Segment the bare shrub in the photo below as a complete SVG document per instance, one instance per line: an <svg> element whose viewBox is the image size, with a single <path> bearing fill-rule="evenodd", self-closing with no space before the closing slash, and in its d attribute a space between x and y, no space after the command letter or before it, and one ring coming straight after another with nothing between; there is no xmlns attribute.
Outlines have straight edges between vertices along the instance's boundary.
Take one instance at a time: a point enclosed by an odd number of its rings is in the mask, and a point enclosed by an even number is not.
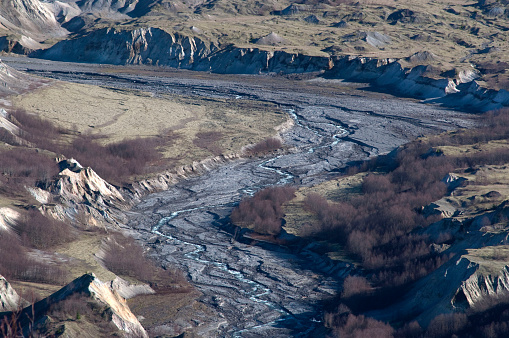
<svg viewBox="0 0 509 338"><path fill-rule="evenodd" d="M62 320L79 320L83 316L92 316L93 314L92 308L88 305L88 295L84 294L77 293L67 297L63 300L50 305L49 312L52 316L58 318Z"/></svg>
<svg viewBox="0 0 509 338"><path fill-rule="evenodd" d="M378 192L385 192L390 191L395 189L395 188L387 175L376 175L370 174L363 179L362 186L362 192L368 194L372 194Z"/></svg>
<svg viewBox="0 0 509 338"><path fill-rule="evenodd" d="M292 199L295 195L295 188L286 186L284 187L272 187L264 189L256 193L253 197L243 200L232 212L231 217L231 221L238 226L252 226L254 231L262 234L266 234L275 236L279 234L281 230L283 213L282 208L282 204Z"/></svg>
<svg viewBox="0 0 509 338"><path fill-rule="evenodd" d="M58 172L58 167L54 160L32 149L21 148L21 149L4 150L0 152L0 181L3 185L1 189L8 195L19 193L24 190L24 186L39 186L43 188L47 187L54 177Z"/></svg>
<svg viewBox="0 0 509 338"><path fill-rule="evenodd" d="M10 145L19 145L19 143L15 136L4 128L0 128L0 142L2 142L6 143Z"/></svg>
<svg viewBox="0 0 509 338"><path fill-rule="evenodd" d="M412 322L405 324L403 327L396 331L395 336L397 338L419 338L423 336L423 331L424 331L417 321L412 321Z"/></svg>
<svg viewBox="0 0 509 338"><path fill-rule="evenodd" d="M466 315L462 313L453 313L451 314L443 314L439 315L432 320L428 326L426 333L427 336L432 337L449 337L453 334L459 331L467 325L468 321Z"/></svg>
<svg viewBox="0 0 509 338"><path fill-rule="evenodd" d="M336 336L341 338L345 337L366 338L374 337L381 338L389 338L393 337L394 329L389 325L371 318L361 315L357 316L350 314L347 319L346 323L338 328L334 328L334 332Z"/></svg>
<svg viewBox="0 0 509 338"><path fill-rule="evenodd" d="M16 232L19 234L23 242L26 245L39 249L45 249L69 242L75 239L72 228L68 224L52 219L46 217L37 210L32 209L28 212L15 227Z"/></svg>
<svg viewBox="0 0 509 338"><path fill-rule="evenodd" d="M147 165L161 158L161 154L157 151L157 147L163 144L163 140L156 138L146 138L128 139L104 146L99 143L100 137L85 135L75 139L72 144L62 151L68 157L75 157L82 165L91 167L102 177L110 182L119 183L130 176L145 173Z"/></svg>
<svg viewBox="0 0 509 338"><path fill-rule="evenodd" d="M33 259L28 256L27 251L21 244L20 240L14 235L7 232L0 232L0 257L3 257L0 261L0 272L6 279L45 283L64 284L68 279L67 273L58 267L40 262Z"/></svg>
<svg viewBox="0 0 509 338"><path fill-rule="evenodd" d="M116 274L126 276L134 277L144 281L149 280L153 277L154 269L152 264L145 257L142 248L135 243L134 239L119 235L114 237L114 241L108 244L108 248L106 250L106 254L104 258L104 262L107 268Z"/></svg>
<svg viewBox="0 0 509 338"><path fill-rule="evenodd" d="M266 139L259 142L254 145L247 147L246 152L247 155L253 156L257 156L267 154L275 151L283 147L282 141L278 138L274 137L270 137Z"/></svg>
<svg viewBox="0 0 509 338"><path fill-rule="evenodd" d="M56 319L56 322L64 322L69 321L74 322L78 322L82 321L86 323L90 323L99 336L105 337L114 336L118 336L119 330L111 319L111 309L95 301L85 292L81 293L76 293L69 296L62 300L50 305L44 312L46 314ZM46 334L44 326L41 331L40 327L36 329L43 332L37 332L39 333Z"/></svg>
<svg viewBox="0 0 509 338"><path fill-rule="evenodd" d="M366 278L361 276L348 276L344 281L343 285L343 289L342 296L344 297L348 297L359 294L368 292L372 290L371 286Z"/></svg>
<svg viewBox="0 0 509 338"><path fill-rule="evenodd" d="M209 151L216 156L222 154L223 150L217 143L224 135L220 132L211 131L207 132L198 132L193 140L193 144L196 146Z"/></svg>
<svg viewBox="0 0 509 338"><path fill-rule="evenodd" d="M55 141L57 141L63 131L55 126L52 122L45 120L34 114L31 114L22 109L17 109L10 112L13 121L22 131L20 136L24 139L35 144L39 148L55 151L57 148Z"/></svg>
<svg viewBox="0 0 509 338"><path fill-rule="evenodd" d="M180 270L173 268L169 268L163 269L155 266L153 262L145 257L143 250L140 246L136 244L133 238L120 235L116 235L108 245L103 261L108 269L118 275L133 277L141 281L148 283L154 288L159 291L170 292L189 292L191 288Z"/></svg>

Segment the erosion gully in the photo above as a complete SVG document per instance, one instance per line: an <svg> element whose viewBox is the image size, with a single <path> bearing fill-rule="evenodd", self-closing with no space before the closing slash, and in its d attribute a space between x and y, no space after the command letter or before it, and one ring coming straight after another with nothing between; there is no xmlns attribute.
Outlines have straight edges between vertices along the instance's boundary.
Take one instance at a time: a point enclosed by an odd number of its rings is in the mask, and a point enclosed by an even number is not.
<svg viewBox="0 0 509 338"><path fill-rule="evenodd" d="M195 326L197 333L205 336L244 337L310 336L321 323L321 302L337 294L341 281L353 268L347 263L328 261L313 252L313 244L291 248L234 241L227 216L241 199L267 186L290 184L297 186L317 184L335 175L349 163L385 153L419 136L474 125L468 115L436 106L353 89L351 84L317 78L294 80L282 77L218 75L171 70L160 70L52 62L33 59L8 58L3 61L20 70L61 80L121 88L138 89L151 92L155 95L170 94L203 98L248 99L277 103L294 121L294 127L280 135L291 149L287 153L264 159L240 159L226 164L203 175L183 180L166 191L147 195L129 214L129 227L134 230L138 240L151 249L152 254L162 265L176 265L186 273L194 286L202 292L200 301L212 308L215 314L190 323L184 318L179 319L182 326Z"/></svg>

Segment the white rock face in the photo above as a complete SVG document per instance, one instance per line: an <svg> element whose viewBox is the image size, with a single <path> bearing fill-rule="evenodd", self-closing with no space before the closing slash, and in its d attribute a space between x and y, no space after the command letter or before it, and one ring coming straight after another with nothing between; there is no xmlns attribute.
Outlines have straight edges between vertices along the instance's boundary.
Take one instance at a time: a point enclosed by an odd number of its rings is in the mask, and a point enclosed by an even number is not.
<svg viewBox="0 0 509 338"><path fill-rule="evenodd" d="M127 336L132 337L148 338L148 335L134 314L130 310L125 299L110 287L108 283L104 283L98 279L94 274L86 274L75 280L55 293L35 304L36 311L45 311L52 305L64 300L68 297L75 294L87 294L100 304L111 309L111 320L119 329L125 332Z"/></svg>
<svg viewBox="0 0 509 338"><path fill-rule="evenodd" d="M25 305L25 303L19 296L9 283L4 277L0 275L0 312L13 311L17 310Z"/></svg>
<svg viewBox="0 0 509 338"><path fill-rule="evenodd" d="M92 280L87 289L90 291L94 298L110 307L112 311L112 321L120 330L124 331L131 336L138 337L148 338L148 335L134 314L130 310L125 299L116 292L110 288L107 284L102 282L93 275L92 276Z"/></svg>
<svg viewBox="0 0 509 338"><path fill-rule="evenodd" d="M138 295L155 294L155 292L149 285L145 284L140 284L134 285L123 279L117 276L110 284L110 288L115 291L121 296L126 299L129 299L138 296Z"/></svg>
<svg viewBox="0 0 509 338"><path fill-rule="evenodd" d="M80 221L92 226L104 226L108 224L115 227L126 222L126 217L122 212L126 206L126 202L124 198L117 188L105 181L90 168L84 168L74 159L58 162L63 169L59 174L59 178L49 186L47 190L43 190L39 188L28 188L28 190L37 201L42 204L41 208L41 212L56 219L63 221L74 220L78 217L83 217Z"/></svg>
<svg viewBox="0 0 509 338"><path fill-rule="evenodd" d="M0 208L0 231L11 231L13 226L19 218L20 216L19 212L7 207L2 207L4 208Z"/></svg>
<svg viewBox="0 0 509 338"><path fill-rule="evenodd" d="M64 61L74 61L115 64L151 64L204 71L211 71L219 73L238 73L257 74L261 72L277 72L294 73L323 70L329 68L329 59L325 57L312 57L280 51L273 52L265 51L255 48L237 48L230 45L221 50L214 42L208 42L196 37L182 35L177 33L172 34L156 28L141 28L133 30L101 29L84 36L72 40L62 41L46 51L42 51L40 57L49 59Z"/></svg>
<svg viewBox="0 0 509 338"><path fill-rule="evenodd" d="M67 32L60 27L51 9L51 5L35 0L0 0L0 23L13 32L31 37L37 40L52 36L64 36Z"/></svg>
<svg viewBox="0 0 509 338"><path fill-rule="evenodd" d="M470 265L476 269L476 272L465 281L461 285L452 301L453 306L461 307L462 306L467 306L471 307L488 296L496 296L508 293L509 291L509 266L507 265L502 266L498 271L494 271L494 273L483 273L482 265L475 262L471 262Z"/></svg>

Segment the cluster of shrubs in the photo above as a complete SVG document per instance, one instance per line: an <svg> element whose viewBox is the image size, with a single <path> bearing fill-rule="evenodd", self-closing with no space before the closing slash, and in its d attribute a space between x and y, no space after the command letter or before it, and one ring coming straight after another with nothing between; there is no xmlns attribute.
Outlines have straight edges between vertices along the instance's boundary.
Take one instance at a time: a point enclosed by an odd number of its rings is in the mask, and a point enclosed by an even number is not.
<svg viewBox="0 0 509 338"><path fill-rule="evenodd" d="M24 186L38 186L44 188L51 183L52 179L58 172L58 168L54 160L38 151L34 149L24 148L14 149L0 151L0 191L4 194L12 196L26 193L25 192Z"/></svg>
<svg viewBox="0 0 509 338"><path fill-rule="evenodd" d="M0 274L9 280L19 280L55 284L61 285L69 282L69 274L59 267L50 263L31 257L28 253L29 249L48 249L66 243L70 242L76 238L75 231L68 224L44 216L37 210L33 209L26 212L22 215L14 227L13 231L7 230L0 231L0 255L2 258L0 261Z"/></svg>
<svg viewBox="0 0 509 338"><path fill-rule="evenodd" d="M143 138L131 139L105 145L100 144L101 137L87 135L83 135L74 139L72 143L60 150L65 156L74 158L81 164L92 168L103 178L111 183L118 184L132 176L145 173L147 168L147 165L161 159L163 155L156 149L164 144L160 138Z"/></svg>
<svg viewBox="0 0 509 338"><path fill-rule="evenodd" d="M80 134L73 133L71 145L62 141L63 136L69 136L72 132L58 128L49 121L41 119L37 116L19 109L11 112L13 122L20 127L21 132L20 137L33 146L59 154L63 154L69 158L73 157L84 166L90 166L103 178L115 184L121 184L132 176L147 172L148 165L161 160L162 156L158 149L176 138L174 134L170 133L161 137L126 139L117 143L101 144L103 136ZM42 155L35 157L31 156L35 151L30 152L26 149L21 151L25 158L23 163L19 163L20 167L26 167L27 162L31 161L35 163L41 162ZM12 136L4 131L0 136L5 143L16 144ZM43 162L47 167L48 159ZM9 152L5 157L13 155Z"/></svg>
<svg viewBox="0 0 509 338"><path fill-rule="evenodd" d="M316 214L319 222L315 228L308 231L311 236L342 244L346 252L360 260L366 271L365 277L357 276L345 278L343 293L338 301L340 305L326 315L327 325L341 336L361 335L376 331L387 336L405 337L414 336L448 337L452 335L488 337L497 336L509 325L509 312L499 309L494 316L494 310L462 314L441 315L434 319L425 330L415 322L410 323L398 330L393 330L386 324L355 315L378 308L383 308L396 302L410 283L430 273L448 260L451 255L440 255L431 251L429 238L415 233L414 229L424 227L438 220L436 216L425 217L421 212L422 206L440 198L447 192L446 185L440 181L448 172L460 168L467 168L483 165L505 164L509 162L509 150L502 147L484 151L471 155L445 156L435 147L467 145L509 138L509 108L484 115L485 125L476 129L460 131L416 141L403 147L393 159L380 158L363 167L371 169L375 168L385 173L367 174L362 183L362 194L339 202L333 203L318 195L309 195L306 200L306 208ZM451 243L456 239L451 236L442 236L443 241ZM498 297L495 305L501 303Z"/></svg>
<svg viewBox="0 0 509 338"><path fill-rule="evenodd" d="M142 248L135 242L133 238L118 234L112 236L112 239L108 245L103 260L105 265L109 270L118 275L132 277L150 284L157 292L188 292L192 289L181 271L173 268L165 269L155 266L153 262L145 256Z"/></svg>
<svg viewBox="0 0 509 338"><path fill-rule="evenodd" d="M16 235L7 231L0 231L0 255L2 258L0 261L0 274L4 276L7 280L17 280L62 285L69 282L68 275L65 271L54 265L36 259L28 255L28 251L26 247L22 245L20 238Z"/></svg>
<svg viewBox="0 0 509 338"><path fill-rule="evenodd" d="M219 140L220 141L223 136L221 132L210 131L208 132L198 132L193 140L193 144L198 147L207 150L216 156L221 154L224 150L217 144Z"/></svg>
<svg viewBox="0 0 509 338"><path fill-rule="evenodd" d="M285 186L273 187L266 188L256 193L253 197L244 200L231 212L231 221L236 225L243 227L249 227L258 233L276 236L281 232L283 212L282 207L283 204L295 197L296 188Z"/></svg>
<svg viewBox="0 0 509 338"><path fill-rule="evenodd" d="M133 175L145 173L148 165L160 160L162 156L158 148L176 138L172 133L160 138L141 138L106 144L101 143L101 137L88 135L73 135L71 144L64 142L71 132L57 128L50 122L21 110L14 110L10 120L20 128L19 139L0 127L0 140L17 147L0 149L0 193L16 197L27 197L26 187L34 187L47 188L53 181L59 170L51 152L75 158L84 166L90 166L103 178L117 184L123 183ZM0 231L0 273L8 279L61 284L69 282L68 274L57 266L33 258L28 254L31 249L48 249L75 240L78 235L78 230L65 223L46 217L36 209L25 212L12 231ZM153 264L143 257L143 251L131 241L127 241L112 247L107 254L107 261L114 271L126 275L134 275L145 281L156 281L161 288L178 283L183 284L186 280L177 270L165 271L155 268Z"/></svg>
<svg viewBox="0 0 509 338"><path fill-rule="evenodd" d="M282 148L283 144L281 140L278 138L274 137L270 137L257 143L249 147L245 150L246 154L250 156L258 156L268 154Z"/></svg>
<svg viewBox="0 0 509 338"><path fill-rule="evenodd" d="M66 223L50 218L46 217L40 212L38 210L32 209L25 214L17 223L15 227L15 231L19 235L22 242L26 247L31 247L37 249L47 249L66 243L73 241L76 237L76 233L72 227Z"/></svg>
<svg viewBox="0 0 509 338"><path fill-rule="evenodd" d="M481 311L475 308L469 310L465 313L450 313L438 315L430 321L425 329L416 321L412 321L396 329L387 324L372 318L353 314L351 310L343 304L339 305L336 309L325 314L325 325L329 327L333 328L333 335L339 337L387 337L404 338L413 337L417 338L422 337L433 337L440 338L453 337L482 338L505 337L509 329L509 312L508 308L509 295L498 295L496 301L491 304L491 306Z"/></svg>

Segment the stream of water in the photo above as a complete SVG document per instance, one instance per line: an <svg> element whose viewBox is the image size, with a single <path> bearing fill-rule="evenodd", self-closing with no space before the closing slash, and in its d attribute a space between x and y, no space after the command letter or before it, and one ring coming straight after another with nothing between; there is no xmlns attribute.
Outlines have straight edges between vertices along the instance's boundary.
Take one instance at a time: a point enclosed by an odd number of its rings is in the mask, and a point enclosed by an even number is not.
<svg viewBox="0 0 509 338"><path fill-rule="evenodd" d="M297 186L317 184L331 178L340 169L351 163L365 160L371 156L390 152L396 147L422 135L471 126L472 122L465 114L386 96L349 91L335 82L294 81L282 78L229 76L173 71L166 73L155 71L149 76L128 68L117 68L113 73L94 65L61 63L34 59L7 58L10 66L32 73L61 80L132 90L151 92L155 96L165 94L204 98L218 98L234 101L239 98L268 102L284 107L295 122L294 127L280 135L290 151L268 159L242 159L225 164L202 175L183 180L166 191L146 196L132 211L128 224L141 242L162 265L176 266L186 273L192 283L201 293L199 301L211 311L179 314L153 327L163 333L165 327L179 325L183 328L192 328L195 333L202 336L239 337L271 337L310 336L320 323L323 300L335 296L342 277L349 273L348 263L328 261L312 251L311 245L296 251L283 247L271 247L235 242L223 228L233 207L244 197L252 195L262 188L274 185L293 184Z"/></svg>

